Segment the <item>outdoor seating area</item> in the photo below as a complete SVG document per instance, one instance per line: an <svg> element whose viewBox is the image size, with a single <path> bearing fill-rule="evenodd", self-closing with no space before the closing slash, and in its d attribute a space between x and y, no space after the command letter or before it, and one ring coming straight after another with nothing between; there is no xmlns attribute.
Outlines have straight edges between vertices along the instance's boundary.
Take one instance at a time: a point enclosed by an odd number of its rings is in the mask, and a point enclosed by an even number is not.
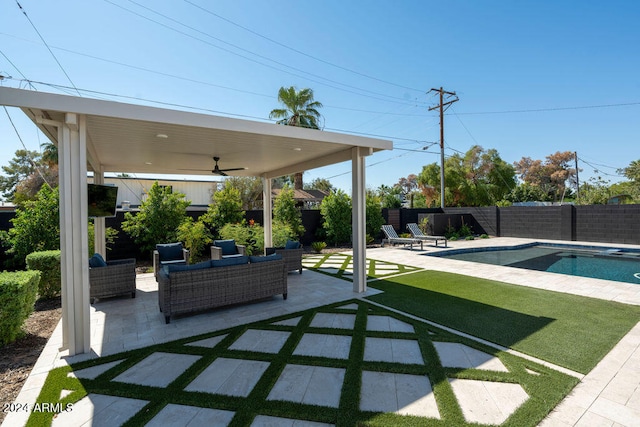
<svg viewBox="0 0 640 427"><path fill-rule="evenodd" d="M447 247L447 238L444 236L439 236L425 235L416 223L408 223L407 228L411 234L413 238L422 240L427 241L434 241L436 246L438 246L438 242L444 242L444 247Z"/></svg>
<svg viewBox="0 0 640 427"><path fill-rule="evenodd" d="M385 236L382 240L381 245L383 248L386 243L393 245L400 244L405 245L409 245L410 249L413 250L413 244L419 244L422 251L423 249L423 240L415 238L403 238L399 237L392 225L386 224L381 226L381 228Z"/></svg>

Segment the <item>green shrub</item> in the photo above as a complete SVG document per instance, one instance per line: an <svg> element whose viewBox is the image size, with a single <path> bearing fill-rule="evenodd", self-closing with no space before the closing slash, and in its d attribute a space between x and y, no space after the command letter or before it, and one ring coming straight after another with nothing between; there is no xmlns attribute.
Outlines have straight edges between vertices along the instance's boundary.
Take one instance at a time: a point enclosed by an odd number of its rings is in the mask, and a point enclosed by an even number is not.
<svg viewBox="0 0 640 427"><path fill-rule="evenodd" d="M20 271L18 272L4 272L0 273L0 345L4 345L14 341L20 336L23 323L28 317L33 310L40 278L40 271Z"/></svg>
<svg viewBox="0 0 640 427"><path fill-rule="evenodd" d="M323 227L326 232L327 240L336 245L338 244L350 242L352 235L352 211L351 200L349 196L341 190L339 190L330 194L324 198L321 204L321 212L323 219Z"/></svg>
<svg viewBox="0 0 640 427"><path fill-rule="evenodd" d="M122 230L131 236L139 246L141 250L150 253L155 249L155 244L176 242L178 227L187 219L186 209L190 205L190 201L185 200L185 195L181 193L173 193L171 187L161 187L156 180L148 193L148 198L142 202L139 212L135 215L129 212L125 212L125 220L122 224Z"/></svg>
<svg viewBox="0 0 640 427"><path fill-rule="evenodd" d="M289 225L281 223L274 223L272 227L272 243L274 247L284 247L288 239L289 240L298 240L299 236L292 229Z"/></svg>
<svg viewBox="0 0 640 427"><path fill-rule="evenodd" d="M11 221L14 227L9 230L9 241L11 248L8 252L14 256L14 265L19 268L24 267L26 256L33 252L60 249L59 194L57 188L53 189L45 184L37 194L35 200L25 202L23 207L17 208L15 217Z"/></svg>
<svg viewBox="0 0 640 427"><path fill-rule="evenodd" d="M296 204L294 198L294 190L290 187L287 184L280 192L274 200L273 211L274 224L281 224L289 226L294 231L298 237L304 233L305 229L302 223L302 219L300 210L296 208Z"/></svg>
<svg viewBox="0 0 640 427"><path fill-rule="evenodd" d="M482 234L478 237L480 238L483 239L487 239L490 237L486 234Z"/></svg>
<svg viewBox="0 0 640 427"><path fill-rule="evenodd" d="M216 191L213 195L212 202L209 206L206 213L201 218L205 223L213 227L216 235L222 237L221 231L227 224L239 224L244 220L245 213L242 209L242 201L240 191L232 186L228 181L222 190Z"/></svg>
<svg viewBox="0 0 640 427"><path fill-rule="evenodd" d="M26 256L26 261L28 270L38 270L41 274L38 289L38 294L40 298L48 299L60 295L61 289L61 250L50 250L48 251L34 252Z"/></svg>
<svg viewBox="0 0 640 427"><path fill-rule="evenodd" d="M312 242L311 246L315 253L321 253L324 248L326 248L327 244L325 242L321 241L315 241L317 242Z"/></svg>
<svg viewBox="0 0 640 427"><path fill-rule="evenodd" d="M195 221L189 216L186 221L181 224L178 228L178 232L177 237L179 241L184 242L184 247L190 251L190 255L189 259L192 264L203 258L209 259L210 255L204 253L205 251L213 241L211 233L202 221Z"/></svg>
<svg viewBox="0 0 640 427"><path fill-rule="evenodd" d="M246 250L248 255L262 254L264 251L264 230L262 226L258 225L232 224L226 224L220 231L220 237L223 239L231 239L235 240L236 244L246 246Z"/></svg>

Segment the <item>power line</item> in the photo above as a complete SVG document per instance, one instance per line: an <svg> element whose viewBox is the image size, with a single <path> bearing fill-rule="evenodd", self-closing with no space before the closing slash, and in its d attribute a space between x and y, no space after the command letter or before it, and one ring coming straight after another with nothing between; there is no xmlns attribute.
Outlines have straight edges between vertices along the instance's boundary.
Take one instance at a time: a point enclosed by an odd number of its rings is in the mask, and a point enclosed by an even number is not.
<svg viewBox="0 0 640 427"><path fill-rule="evenodd" d="M67 73L64 68L55 55L41 34L33 23L29 17L26 12L17 0L16 3L39 37L62 71L78 94L80 96L81 96L75 85L70 77Z"/></svg>
<svg viewBox="0 0 640 427"><path fill-rule="evenodd" d="M131 0L130 2L137 5L142 8L189 29L232 47L237 49L287 68L324 80L333 84L320 81L269 65L257 60L238 53L226 48L219 46L158 21L131 10L121 5L116 4L109 0L104 1L134 15L175 32L231 54L272 69L292 75L296 77L308 79L310 81L350 93L387 102L393 102L403 104L407 103L405 99L372 91L346 84L320 76L272 59L223 40L179 21L145 6L139 4ZM368 95L353 91L355 90L370 93L377 96ZM342 87L333 86L334 83L354 90L349 90ZM379 96L390 98L390 99L379 98Z"/></svg>
<svg viewBox="0 0 640 427"><path fill-rule="evenodd" d="M187 3L201 10L235 26L275 44L299 54L323 63L351 73L373 80L390 85L422 93L423 89L417 89L391 82L365 74L333 63L314 56L277 41L228 19L188 0L183 0Z"/></svg>
<svg viewBox="0 0 640 427"><path fill-rule="evenodd" d="M454 114L458 115L480 115L503 114L521 113L544 112L575 110L586 109L607 108L618 107L635 106L640 105L640 102L632 102L628 103L624 103L606 104L583 106L558 107L552 108L527 109L517 110L492 111L482 112L460 112Z"/></svg>

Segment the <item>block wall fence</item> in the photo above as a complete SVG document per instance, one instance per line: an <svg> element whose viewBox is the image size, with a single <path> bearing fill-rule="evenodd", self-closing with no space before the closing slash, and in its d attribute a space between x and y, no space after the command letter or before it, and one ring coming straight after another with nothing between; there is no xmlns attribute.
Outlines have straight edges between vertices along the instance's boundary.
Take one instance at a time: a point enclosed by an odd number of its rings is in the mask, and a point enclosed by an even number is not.
<svg viewBox="0 0 640 427"><path fill-rule="evenodd" d="M442 235L450 225L457 228L463 223L471 226L474 233L500 237L520 237L525 238L640 245L640 205L599 205L581 206L566 205L562 206L528 207L471 207L423 209L381 209L386 223L391 224L400 233L406 232L406 224L413 222L418 223L422 217L428 217L431 234ZM124 212L119 211L115 218L106 218L106 225L119 231L118 237L108 255L109 259L117 259L133 257L139 260L151 260L151 254L141 253L132 239L125 233L121 231L121 224L124 219ZM302 220L306 231L301 240L303 244L309 245L316 240L321 240L316 233L322 228L322 218L319 210L302 210ZM10 221L14 216L14 212L0 211L0 230L9 230L12 225ZM258 224L262 224L262 210L257 210L246 211L245 217L247 221L252 219ZM190 216L197 218L204 213L205 209L187 211ZM4 262L7 256L3 251L0 255L0 262ZM382 236L374 236L377 240Z"/></svg>

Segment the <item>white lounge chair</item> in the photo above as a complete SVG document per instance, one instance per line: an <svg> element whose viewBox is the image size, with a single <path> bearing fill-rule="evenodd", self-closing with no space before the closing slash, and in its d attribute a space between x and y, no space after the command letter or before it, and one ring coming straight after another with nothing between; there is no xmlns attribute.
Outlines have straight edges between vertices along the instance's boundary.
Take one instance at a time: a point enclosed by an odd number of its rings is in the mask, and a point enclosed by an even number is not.
<svg viewBox="0 0 640 427"><path fill-rule="evenodd" d="M384 247L385 242L393 245L398 244L409 245L411 250L412 250L414 244L420 244L421 251L423 248L423 241L419 239L411 238L402 238L398 236L394 229L392 225L382 225L382 230L387 238L382 239L382 246Z"/></svg>
<svg viewBox="0 0 640 427"><path fill-rule="evenodd" d="M416 223L408 223L407 228L415 239L435 241L435 246L438 246L438 241L444 241L444 247L447 247L447 238L444 236L437 236L427 235L422 232Z"/></svg>

